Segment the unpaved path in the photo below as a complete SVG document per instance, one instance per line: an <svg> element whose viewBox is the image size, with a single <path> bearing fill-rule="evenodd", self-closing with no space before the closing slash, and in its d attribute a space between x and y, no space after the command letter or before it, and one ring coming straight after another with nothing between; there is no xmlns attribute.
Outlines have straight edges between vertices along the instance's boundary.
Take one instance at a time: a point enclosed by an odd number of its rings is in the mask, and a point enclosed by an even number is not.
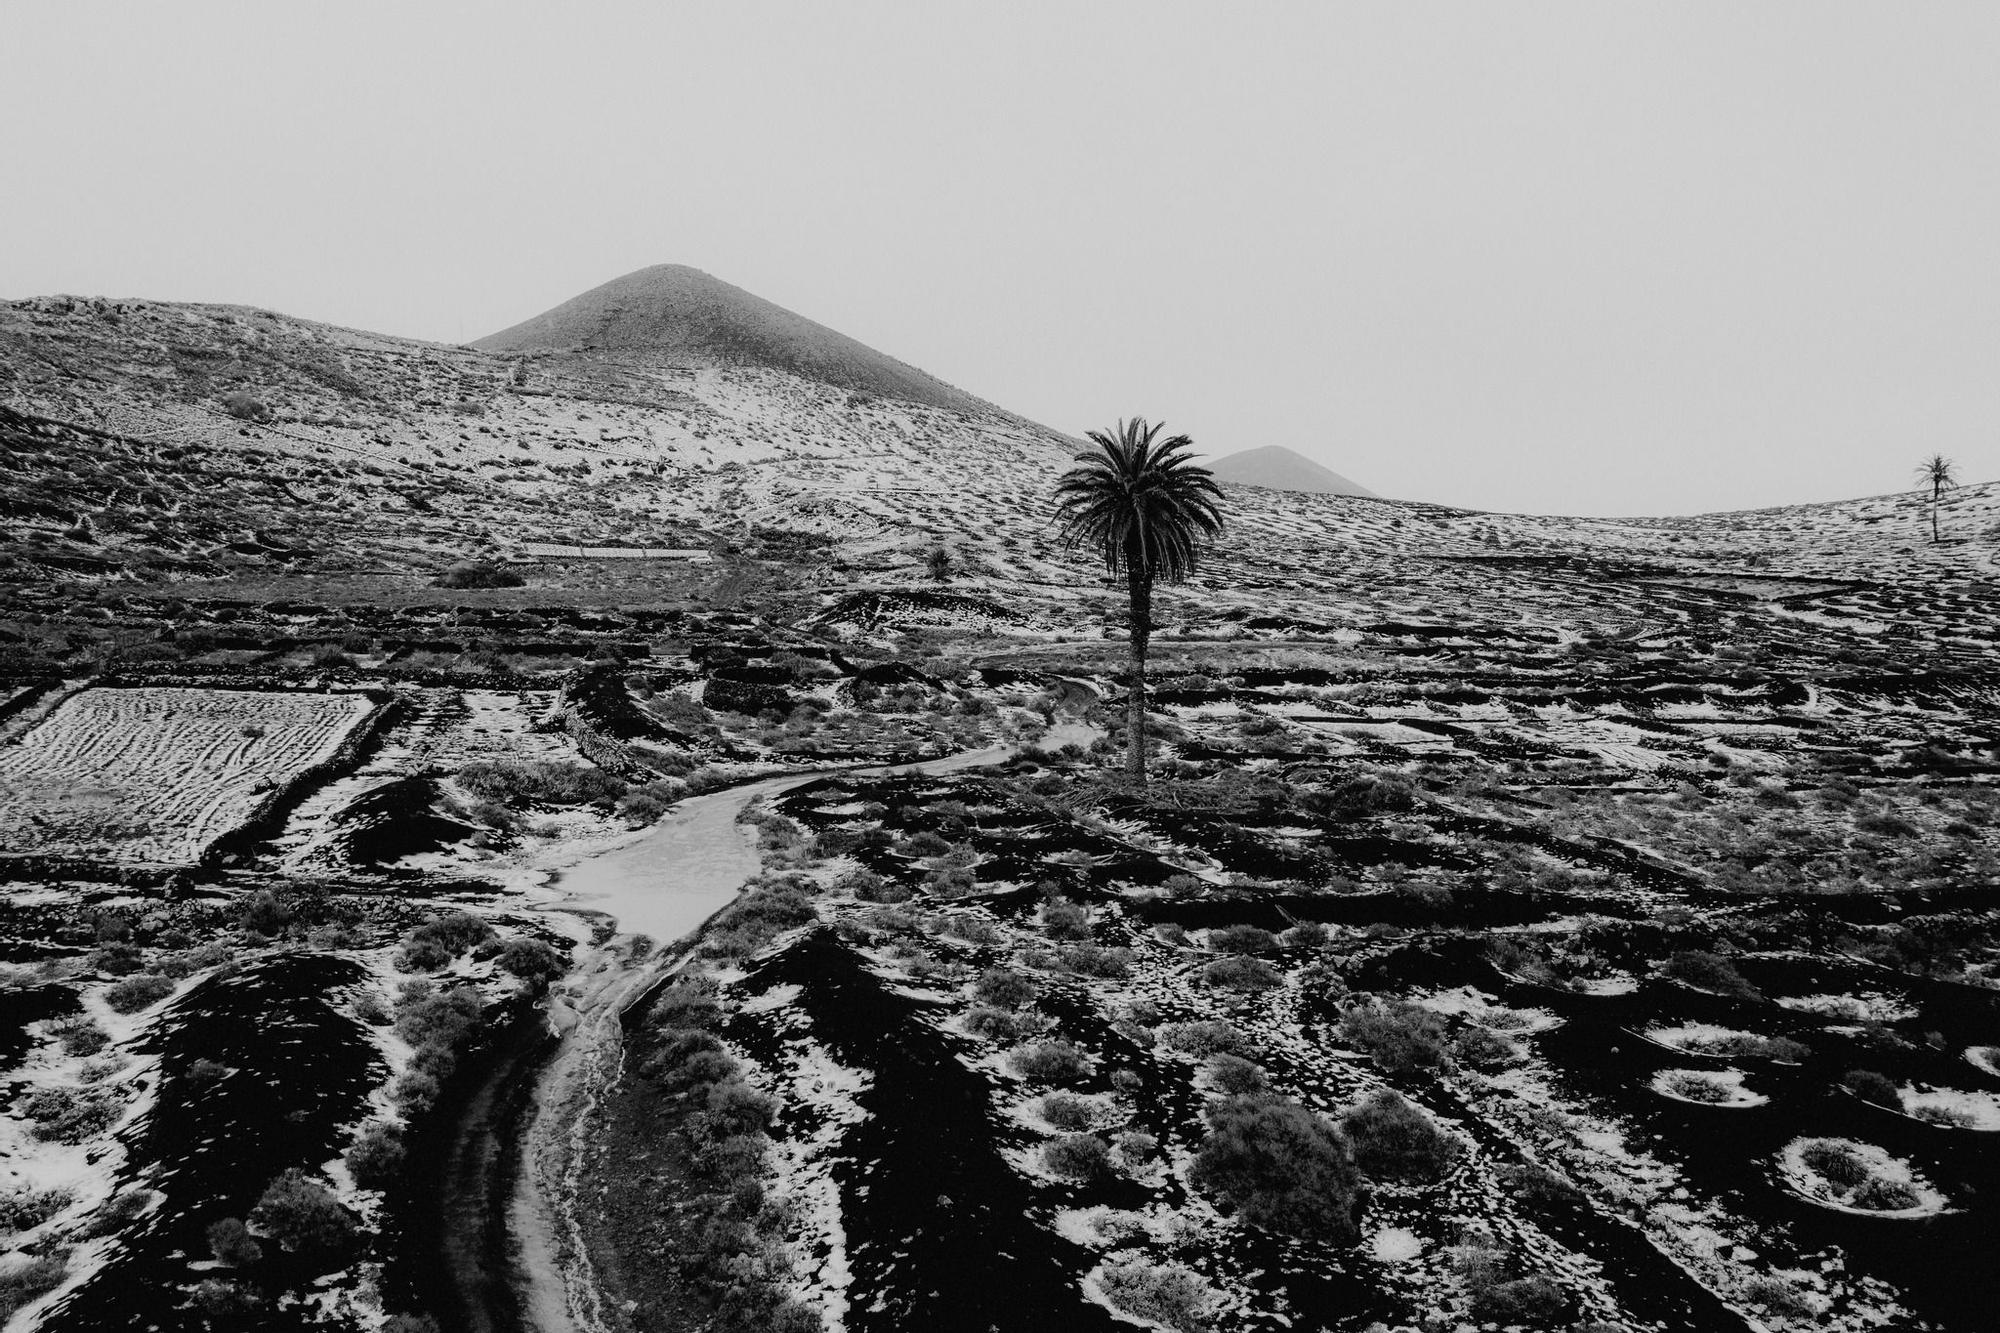
<svg viewBox="0 0 2000 1333"><path fill-rule="evenodd" d="M760 868L754 829L736 821L747 804L837 772L942 774L1006 762L1023 747L1002 745L903 766L860 770L831 769L773 779L690 799L639 837L563 871L559 886L574 905L617 917L621 932L601 948L591 950L552 998L551 1019L561 1038L553 1056L543 1066L523 1121L522 1162L507 1217L522 1323L538 1333L613 1333L582 1237L579 1191L584 1146L604 1092L620 1073L623 1057L621 1015L629 1005L681 961L679 949L655 950L654 941L681 941L730 901ZM1050 749L1073 743L1087 746L1102 732L1078 722L1053 726L1037 744Z"/></svg>

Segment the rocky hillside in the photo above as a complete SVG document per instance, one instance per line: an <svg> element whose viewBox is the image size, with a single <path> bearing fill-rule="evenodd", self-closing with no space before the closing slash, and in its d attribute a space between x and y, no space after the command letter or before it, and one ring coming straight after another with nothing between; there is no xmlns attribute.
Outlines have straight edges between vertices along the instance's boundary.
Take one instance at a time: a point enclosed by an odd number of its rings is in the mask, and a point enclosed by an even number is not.
<svg viewBox="0 0 2000 1333"><path fill-rule="evenodd" d="M615 279L520 324L477 341L474 347L496 353L534 353L691 366L755 367L776 370L843 389L944 409L978 412L991 407L925 373L813 321L689 266L660 264Z"/></svg>

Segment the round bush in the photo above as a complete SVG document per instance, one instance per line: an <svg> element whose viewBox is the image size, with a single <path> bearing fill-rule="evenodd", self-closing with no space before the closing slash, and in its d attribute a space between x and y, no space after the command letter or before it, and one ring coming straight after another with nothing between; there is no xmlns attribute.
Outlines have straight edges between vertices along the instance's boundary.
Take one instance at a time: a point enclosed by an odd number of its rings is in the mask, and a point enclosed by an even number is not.
<svg viewBox="0 0 2000 1333"><path fill-rule="evenodd" d="M1324 1120L1296 1103L1270 1097L1234 1097L1212 1104L1205 1115L1210 1129L1193 1162L1189 1181L1237 1213L1248 1224L1288 1234L1348 1242L1357 1236L1360 1177L1344 1142Z"/></svg>
<svg viewBox="0 0 2000 1333"><path fill-rule="evenodd" d="M1159 1027L1156 1034L1160 1045L1170 1050L1198 1057L1205 1057L1220 1053L1243 1054L1250 1050L1250 1042L1240 1031L1228 1023L1216 1020L1199 1020L1193 1022L1165 1024Z"/></svg>
<svg viewBox="0 0 2000 1333"><path fill-rule="evenodd" d="M379 1190L389 1188L401 1178L405 1160L405 1147L402 1132L394 1125L377 1121L364 1126L346 1152L344 1161L356 1184L365 1189Z"/></svg>
<svg viewBox="0 0 2000 1333"><path fill-rule="evenodd" d="M249 1219L261 1232L275 1240L287 1252L340 1249L352 1241L356 1232L353 1217L323 1185L294 1168L279 1175L266 1190Z"/></svg>
<svg viewBox="0 0 2000 1333"><path fill-rule="evenodd" d="M1491 1070L1502 1068L1521 1059L1521 1050L1512 1039L1480 1026L1467 1026L1452 1039L1450 1046L1451 1056L1458 1063L1472 1069Z"/></svg>
<svg viewBox="0 0 2000 1333"><path fill-rule="evenodd" d="M104 997L108 1005L119 1014L135 1013L173 993L176 984L168 978L150 975L133 977L107 988Z"/></svg>
<svg viewBox="0 0 2000 1333"><path fill-rule="evenodd" d="M995 967L984 970L975 982L973 989L974 998L982 1004L1003 1009L1017 1009L1033 1001L1038 989L1031 979L1008 969Z"/></svg>
<svg viewBox="0 0 2000 1333"><path fill-rule="evenodd" d="M1239 991L1254 992L1269 990L1281 985L1282 975L1271 964L1260 959L1243 955L1235 955L1208 964L1199 971L1200 980L1207 984Z"/></svg>
<svg viewBox="0 0 2000 1333"><path fill-rule="evenodd" d="M1177 1264L1155 1264L1138 1259L1106 1264L1091 1276L1109 1304L1132 1317L1184 1333L1200 1333L1208 1327L1206 1315L1215 1298L1215 1292L1196 1272Z"/></svg>
<svg viewBox="0 0 2000 1333"><path fill-rule="evenodd" d="M1855 1070L1845 1076L1842 1083L1850 1092L1863 1100L1892 1109L1900 1109L1902 1104L1901 1093L1897 1086L1884 1075L1872 1070Z"/></svg>
<svg viewBox="0 0 2000 1333"><path fill-rule="evenodd" d="M1088 1129L1095 1119L1095 1107L1085 1099L1063 1092L1053 1092L1042 1097L1037 1104L1037 1113L1044 1121L1060 1130L1077 1131Z"/></svg>
<svg viewBox="0 0 2000 1333"><path fill-rule="evenodd" d="M1084 1077L1089 1071L1089 1061L1082 1051L1068 1043L1056 1041L1017 1047L1008 1054L1008 1065L1016 1074L1033 1083L1052 1084L1074 1082Z"/></svg>
<svg viewBox="0 0 2000 1333"><path fill-rule="evenodd" d="M543 985L563 975L568 969L568 958L546 942L526 937L514 937L504 945L497 957L497 964L503 970L537 985Z"/></svg>
<svg viewBox="0 0 2000 1333"><path fill-rule="evenodd" d="M1224 953L1249 954L1270 952L1277 947L1278 939L1271 931L1244 924L1209 930L1207 941L1210 948Z"/></svg>
<svg viewBox="0 0 2000 1333"><path fill-rule="evenodd" d="M1209 1058L1202 1067L1202 1074L1209 1086L1220 1094L1233 1096L1265 1092L1269 1087L1263 1068L1253 1062L1231 1054L1221 1053Z"/></svg>
<svg viewBox="0 0 2000 1333"><path fill-rule="evenodd" d="M1459 1154L1459 1145L1394 1090L1382 1090L1368 1097L1345 1115L1341 1123L1357 1164L1366 1174L1380 1179L1419 1182L1436 1180L1447 1172Z"/></svg>
<svg viewBox="0 0 2000 1333"><path fill-rule="evenodd" d="M209 1225L206 1236L212 1254L217 1261L233 1267L245 1266L259 1261L263 1250L240 1218L226 1218Z"/></svg>
<svg viewBox="0 0 2000 1333"><path fill-rule="evenodd" d="M1041 1156L1044 1167L1053 1173L1074 1179L1087 1180L1100 1178L1111 1173L1109 1144L1091 1133L1065 1134L1044 1146Z"/></svg>

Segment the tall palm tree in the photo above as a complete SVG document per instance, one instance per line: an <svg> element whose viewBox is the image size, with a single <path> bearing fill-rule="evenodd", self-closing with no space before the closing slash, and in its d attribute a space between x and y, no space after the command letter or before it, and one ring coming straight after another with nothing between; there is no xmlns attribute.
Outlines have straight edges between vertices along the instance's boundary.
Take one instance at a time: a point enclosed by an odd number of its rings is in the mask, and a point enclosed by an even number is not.
<svg viewBox="0 0 2000 1333"><path fill-rule="evenodd" d="M1939 509L1943 492L1956 487L1955 465L1941 454L1934 454L1917 469L1920 484L1930 486L1933 492L1932 504L1933 544L1939 543Z"/></svg>
<svg viewBox="0 0 2000 1333"><path fill-rule="evenodd" d="M1180 582L1194 571L1201 546L1222 532L1221 491L1208 470L1189 462L1190 438L1179 434L1157 442L1162 426L1136 418L1118 422L1115 432L1091 431L1086 436L1096 448L1075 455L1075 465L1058 480L1056 495L1061 540L1069 546L1094 548L1111 574L1125 576L1129 602L1131 678L1128 694L1128 772L1139 783L1145 780L1146 657L1152 628L1152 600L1155 581Z"/></svg>

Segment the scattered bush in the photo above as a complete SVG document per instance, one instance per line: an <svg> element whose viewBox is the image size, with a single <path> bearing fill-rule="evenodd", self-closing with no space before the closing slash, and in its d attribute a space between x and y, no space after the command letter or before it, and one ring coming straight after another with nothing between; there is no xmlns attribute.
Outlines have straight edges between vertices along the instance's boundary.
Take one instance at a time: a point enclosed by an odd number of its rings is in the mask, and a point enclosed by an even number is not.
<svg viewBox="0 0 2000 1333"><path fill-rule="evenodd" d="M1347 1138L1356 1164L1367 1174L1379 1179L1425 1183L1441 1178L1459 1156L1459 1144L1394 1090L1381 1090L1362 1101L1342 1118L1341 1127Z"/></svg>
<svg viewBox="0 0 2000 1333"><path fill-rule="evenodd" d="M1106 979L1116 979L1128 975L1134 956L1130 950L1122 948L1107 948L1092 944L1077 944L1058 950L1057 959L1063 969L1078 975Z"/></svg>
<svg viewBox="0 0 2000 1333"><path fill-rule="evenodd" d="M0 1273L0 1319L4 1319L20 1308L61 1284L66 1275L66 1262L60 1255L48 1254L33 1257Z"/></svg>
<svg viewBox="0 0 2000 1333"><path fill-rule="evenodd" d="M1511 1065L1523 1057L1520 1049L1512 1039L1486 1028L1474 1025L1466 1027L1453 1037L1450 1046L1451 1057L1456 1063L1473 1069L1489 1071Z"/></svg>
<svg viewBox="0 0 2000 1333"><path fill-rule="evenodd" d="M1293 949L1316 949L1326 944L1331 937L1331 933L1326 925L1316 922L1303 922L1285 930L1278 937L1282 946Z"/></svg>
<svg viewBox="0 0 2000 1333"><path fill-rule="evenodd" d="M459 769L455 781L476 797L512 807L534 804L565 806L592 804L609 805L625 792L626 784L594 765L579 762L546 760L522 762L508 761L479 761Z"/></svg>
<svg viewBox="0 0 2000 1333"><path fill-rule="evenodd" d="M569 960L564 954L545 942L524 936L516 936L503 946L496 960L500 968L539 987L559 978L568 970Z"/></svg>
<svg viewBox="0 0 2000 1333"><path fill-rule="evenodd" d="M1470 1309L1473 1318L1485 1324L1505 1326L1550 1327L1569 1323L1574 1317L1575 1301L1562 1287L1547 1277L1535 1275L1482 1286L1473 1292Z"/></svg>
<svg viewBox="0 0 2000 1333"><path fill-rule="evenodd" d="M1215 1301L1215 1292L1196 1272L1177 1264L1155 1264L1138 1259L1108 1263L1092 1273L1092 1279L1109 1304L1132 1317L1184 1333L1199 1333L1207 1327L1207 1314Z"/></svg>
<svg viewBox="0 0 2000 1333"><path fill-rule="evenodd" d="M230 1072L229 1067L206 1057L198 1057L186 1067L181 1077L185 1083L199 1087L217 1082Z"/></svg>
<svg viewBox="0 0 2000 1333"><path fill-rule="evenodd" d="M49 1031L57 1040L65 1055L73 1057L87 1057L95 1054L109 1044L110 1036L89 1017L79 1015L51 1021Z"/></svg>
<svg viewBox="0 0 2000 1333"><path fill-rule="evenodd" d="M66 1189L20 1191L0 1196L0 1234L30 1230L59 1213L73 1202L73 1197Z"/></svg>
<svg viewBox="0 0 2000 1333"><path fill-rule="evenodd" d="M265 1191L249 1219L261 1232L273 1239L287 1252L341 1249L353 1240L356 1231L353 1217L324 1186L298 1169L289 1169L276 1178Z"/></svg>
<svg viewBox="0 0 2000 1333"><path fill-rule="evenodd" d="M1203 1065L1201 1073L1208 1086L1220 1095L1237 1096L1265 1092L1269 1087L1263 1068L1253 1062L1228 1053L1220 1053L1208 1058Z"/></svg>
<svg viewBox="0 0 2000 1333"><path fill-rule="evenodd" d="M972 1035L995 1041L1015 1041L1039 1031L1042 1025L1032 1017L1012 1011L985 1006L977 1006L969 1011L964 1021L964 1027Z"/></svg>
<svg viewBox="0 0 2000 1333"><path fill-rule="evenodd" d="M271 420L272 412L270 406L247 391L237 390L225 394L220 400L223 410L236 419L262 423Z"/></svg>
<svg viewBox="0 0 2000 1333"><path fill-rule="evenodd" d="M1729 1088L1717 1080L1697 1071L1676 1071L1662 1076L1661 1084L1665 1090L1673 1095L1692 1101L1713 1104L1718 1104L1729 1100L1731 1095Z"/></svg>
<svg viewBox="0 0 2000 1333"><path fill-rule="evenodd" d="M1246 992L1260 992L1275 988L1282 984L1282 974L1269 963L1261 959L1242 955L1233 955L1208 964L1199 971L1199 979L1206 984Z"/></svg>
<svg viewBox="0 0 2000 1333"><path fill-rule="evenodd" d="M647 1021L650 1026L661 1028L705 1028L714 1026L722 1016L717 982L706 976L682 974L662 989L649 1008Z"/></svg>
<svg viewBox="0 0 2000 1333"><path fill-rule="evenodd" d="M1103 1139L1089 1133L1075 1133L1064 1135L1045 1144L1040 1157L1045 1168L1053 1173L1074 1179L1089 1180L1098 1179L1111 1174L1110 1147Z"/></svg>
<svg viewBox="0 0 2000 1333"><path fill-rule="evenodd" d="M1091 934L1089 911L1082 906L1066 899L1054 898L1044 904L1039 917L1041 926L1051 939L1080 941L1089 939Z"/></svg>
<svg viewBox="0 0 2000 1333"><path fill-rule="evenodd" d="M19 1102L20 1112L31 1122L36 1137L58 1143L79 1143L106 1129L117 1120L123 1108L116 1090L106 1088L50 1087L34 1090Z"/></svg>
<svg viewBox="0 0 2000 1333"><path fill-rule="evenodd" d="M1228 1023L1216 1020L1200 1020L1191 1022L1164 1024L1157 1029L1157 1037L1160 1045L1167 1049L1201 1058L1224 1053L1242 1055L1250 1050L1250 1043L1239 1030Z"/></svg>
<svg viewBox="0 0 2000 1333"><path fill-rule="evenodd" d="M253 894L245 904L238 923L244 929L266 937L283 935L295 915L289 903L270 889L262 889Z"/></svg>
<svg viewBox="0 0 2000 1333"><path fill-rule="evenodd" d="M149 975L129 978L110 986L104 993L105 1002L116 1012L123 1014L135 1013L173 993L176 984L167 977Z"/></svg>
<svg viewBox="0 0 2000 1333"><path fill-rule="evenodd" d="M1065 1042L1055 1041L1018 1047L1008 1053L1007 1063L1016 1074L1033 1083L1054 1084L1074 1082L1084 1077L1089 1071L1089 1061L1082 1051Z"/></svg>
<svg viewBox="0 0 2000 1333"><path fill-rule="evenodd" d="M972 985L972 997L984 1005L991 1005L996 1009L1016 1009L1034 1002L1036 987L1033 980L1002 967L988 967Z"/></svg>
<svg viewBox="0 0 2000 1333"><path fill-rule="evenodd" d="M211 1253L218 1262L233 1267L243 1267L257 1262L262 1256L262 1247L251 1234L243 1221L233 1217L219 1220L207 1227L206 1236Z"/></svg>
<svg viewBox="0 0 2000 1333"><path fill-rule="evenodd" d="M1271 1097L1235 1097L1211 1104L1205 1115L1210 1129L1192 1164L1189 1179L1196 1187L1213 1194L1249 1224L1284 1233L1348 1242L1356 1235L1359 1176L1347 1148L1331 1126L1299 1104Z"/></svg>
<svg viewBox="0 0 2000 1333"><path fill-rule="evenodd" d="M1921 1197L1915 1190L1900 1182L1878 1178L1866 1180L1846 1201L1853 1207L1877 1211L1896 1211L1916 1207L1921 1201Z"/></svg>
<svg viewBox="0 0 2000 1333"><path fill-rule="evenodd" d="M1579 1190L1563 1177L1541 1166L1531 1163L1503 1164L1495 1171L1495 1178L1508 1195L1532 1214L1545 1215L1552 1211L1574 1204L1580 1197Z"/></svg>
<svg viewBox="0 0 2000 1333"><path fill-rule="evenodd" d="M1718 955L1702 951L1685 951L1672 954L1662 966L1662 975L1696 988L1731 997L1752 1000L1761 998L1761 993L1745 979L1732 963Z"/></svg>
<svg viewBox="0 0 2000 1333"><path fill-rule="evenodd" d="M1842 1083L1849 1091L1864 1101L1892 1109L1900 1110L1902 1106L1902 1097L1897 1085L1885 1076L1875 1071L1867 1070L1855 1070L1845 1076Z"/></svg>
<svg viewBox="0 0 2000 1333"><path fill-rule="evenodd" d="M1753 1279L1744 1286L1742 1297L1746 1303L1756 1307L1761 1307L1768 1313L1789 1319L1801 1319L1813 1317L1818 1311L1791 1284L1778 1278L1765 1276Z"/></svg>
<svg viewBox="0 0 2000 1333"><path fill-rule="evenodd" d="M375 1121L363 1126L345 1154L344 1161L355 1183L364 1189L379 1190L387 1189L401 1178L406 1153L402 1131L389 1122Z"/></svg>
<svg viewBox="0 0 2000 1333"><path fill-rule="evenodd" d="M923 858L943 855L951 850L953 844L935 832L927 829L918 831L905 839L899 848L902 853L913 858Z"/></svg>
<svg viewBox="0 0 2000 1333"><path fill-rule="evenodd" d="M1208 932L1207 943L1211 949L1227 953L1250 954L1270 952L1277 948L1278 939L1272 932L1245 924L1214 929Z"/></svg>
<svg viewBox="0 0 2000 1333"><path fill-rule="evenodd" d="M1801 1161L1806 1167L1840 1189L1850 1189L1871 1179L1872 1172L1867 1163L1851 1148L1836 1142L1820 1140L1808 1144L1801 1152Z"/></svg>
<svg viewBox="0 0 2000 1333"><path fill-rule="evenodd" d="M461 562L446 569L435 581L435 586L452 589L507 588L524 586L525 580L519 572L491 562Z"/></svg>
<svg viewBox="0 0 2000 1333"><path fill-rule="evenodd" d="M1443 1019L1415 1003L1371 1000L1353 1005L1344 1011L1339 1025L1343 1039L1366 1052L1386 1073L1408 1074L1435 1070L1447 1064Z"/></svg>
<svg viewBox="0 0 2000 1333"><path fill-rule="evenodd" d="M1091 1102L1068 1093L1054 1092L1043 1096L1036 1105L1037 1114L1046 1122L1059 1130L1080 1131L1088 1129L1095 1120L1095 1108Z"/></svg>

